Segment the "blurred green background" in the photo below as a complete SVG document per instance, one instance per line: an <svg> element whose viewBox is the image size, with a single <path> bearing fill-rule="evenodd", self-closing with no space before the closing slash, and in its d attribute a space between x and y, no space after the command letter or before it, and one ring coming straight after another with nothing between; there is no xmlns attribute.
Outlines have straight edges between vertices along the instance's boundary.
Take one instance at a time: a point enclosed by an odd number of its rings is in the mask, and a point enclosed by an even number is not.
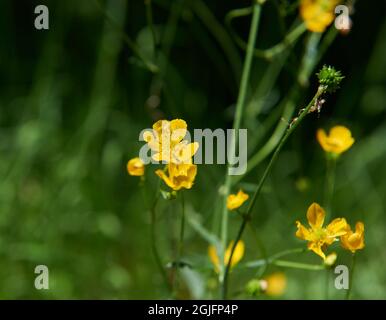
<svg viewBox="0 0 386 320"><path fill-rule="evenodd" d="M183 118L190 128L231 128L244 52L236 43L224 21L227 11L251 5L249 0L152 0L154 31L159 43L154 43L144 0L17 1L1 0L0 5L0 294L1 299L31 298L130 299L168 297L151 252L149 214L141 196L137 178L127 176L126 161L137 155L142 143L138 141L139 132L161 118ZM311 115L293 135L278 160L255 209L253 224L269 254L306 245L295 238L295 220L305 221L306 209L313 200L322 203L325 174L325 158L315 138L316 130L338 124L347 125L357 141L338 163L333 209L337 216L345 216L351 224L363 219L366 227L366 248L358 254L353 297L361 299L386 299L386 196L386 90L386 30L384 1L363 1L356 1L352 30L348 34L335 37L314 69L308 82L298 83L297 76L311 34L304 34L282 60L254 59L246 111L242 127L248 128L249 152L253 156L269 141L278 124L285 125L280 119L289 92L296 92L295 102L296 110L304 106L316 90L315 72L325 63L340 69L346 77L340 90L326 101L320 116ZM218 232L221 204L218 191L224 179L225 165L199 165L195 186L185 193L188 214L214 233ZM185 258L204 269L186 271L187 298L216 298L216 288L206 294L215 274L208 267L207 244L189 224L186 231ZM299 14L292 1L270 0L264 5L257 43L257 48L267 48L279 42ZM162 200L158 212L158 245L165 263L174 259L178 234L180 202ZM324 272L284 270L289 281L285 299L316 299L324 297ZM50 30L34 29L34 7L45 3L50 11ZM251 194L268 159L264 158L233 190L241 186ZM50 271L50 290L36 290L34 268L40 264L47 265ZM238 291L255 275L255 270L236 269L232 274L232 291ZM262 254L247 231L245 261L261 258ZM233 27L242 39L247 39L251 15L233 21ZM148 197L152 196L157 185L153 167L147 167ZM319 264L320 258L308 252L290 259ZM338 263L349 263L350 254L337 246ZM230 235L234 236L241 220L234 214L230 218ZM331 283L330 298L343 298L344 292L335 290ZM276 82L262 81L267 71L277 75ZM268 273L279 269L270 267Z"/></svg>

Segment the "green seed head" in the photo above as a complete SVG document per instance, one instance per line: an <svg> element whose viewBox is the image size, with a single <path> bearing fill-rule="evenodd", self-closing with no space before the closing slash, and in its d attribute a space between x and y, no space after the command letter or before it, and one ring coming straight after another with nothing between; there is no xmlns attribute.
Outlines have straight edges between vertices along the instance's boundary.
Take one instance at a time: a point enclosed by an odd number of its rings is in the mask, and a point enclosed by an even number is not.
<svg viewBox="0 0 386 320"><path fill-rule="evenodd" d="M345 76L342 76L341 72L336 70L334 67L324 65L317 75L318 77L320 86L322 86L326 88L325 90L330 93L334 92L338 89L341 82L344 77Z"/></svg>

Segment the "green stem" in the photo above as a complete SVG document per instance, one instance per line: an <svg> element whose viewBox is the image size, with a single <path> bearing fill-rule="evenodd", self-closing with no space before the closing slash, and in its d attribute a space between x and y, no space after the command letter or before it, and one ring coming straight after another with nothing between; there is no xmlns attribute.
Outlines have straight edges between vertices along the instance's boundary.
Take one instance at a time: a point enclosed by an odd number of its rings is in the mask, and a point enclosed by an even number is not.
<svg viewBox="0 0 386 320"><path fill-rule="evenodd" d="M290 261L278 260L276 260L272 262L273 265L281 267L293 268L298 269L314 271L324 270L326 268L322 265L316 265L301 263Z"/></svg>
<svg viewBox="0 0 386 320"><path fill-rule="evenodd" d="M328 267L325 272L326 272L325 275L325 300L329 300L329 290L330 274L330 270Z"/></svg>
<svg viewBox="0 0 386 320"><path fill-rule="evenodd" d="M304 23L301 23L293 29L286 35L282 41L270 48L264 50L260 49L254 49L253 52L256 57L264 58L270 61L275 56L279 54L289 47L294 44L299 37L307 30ZM245 7L247 8L236 9L231 11L227 14L225 18L225 22L234 40L239 47L245 50L248 46L248 45L235 31L232 26L232 21L233 19L246 16L252 13L252 7Z"/></svg>
<svg viewBox="0 0 386 320"><path fill-rule="evenodd" d="M300 71L298 78L299 83L303 86L307 86L309 79L309 75L314 68L318 60L318 47L322 34L320 33L311 33L308 39L306 47L306 51L301 64Z"/></svg>
<svg viewBox="0 0 386 320"><path fill-rule="evenodd" d="M248 82L253 58L253 50L255 46L261 10L260 4L255 4L253 8L253 13L249 36L248 45L243 69L238 97L236 107L235 117L233 125L234 133L235 131L234 139L230 144L230 150L229 154L233 155L236 148L236 144L238 140L238 131L240 128L241 120L246 99ZM231 165L229 163L226 173L223 207L221 221L221 241L222 247L220 261L221 261L220 272L220 281L222 283L225 269L224 258L224 251L227 245L228 217L228 211L226 205L226 199L230 191L231 181L231 176L227 173Z"/></svg>
<svg viewBox="0 0 386 320"><path fill-rule="evenodd" d="M356 260L356 254L354 253L352 253L352 261L351 266L349 272L349 287L346 293L346 300L349 300L351 297L351 293L353 285L353 277L355 268Z"/></svg>
<svg viewBox="0 0 386 320"><path fill-rule="evenodd" d="M317 92L306 108L303 109L296 120L294 120L287 130L286 134L282 138L271 158L267 166L252 198L246 214L245 218L242 223L238 232L237 237L233 244L231 252L229 261L226 267L223 284L223 298L226 299L227 291L227 286L228 278L230 267L230 263L229 263L232 259L235 249L236 245L241 238L246 226L248 220L250 220L252 215L252 210L261 192L263 186L268 175L282 148L290 136L306 116L309 112L311 108L315 103L318 98L325 92L325 88L320 86L317 91Z"/></svg>
<svg viewBox="0 0 386 320"><path fill-rule="evenodd" d="M149 27L152 34L154 46L155 49L158 45L158 42L156 34L154 27L153 20L152 1L153 0L145 0L146 12L146 16L148 27ZM156 52L156 50L153 51Z"/></svg>
<svg viewBox="0 0 386 320"><path fill-rule="evenodd" d="M241 66L240 56L237 49L227 31L222 24L217 21L217 19L206 5L207 1L199 0L190 0L189 3L198 17L207 28L222 48L229 62L237 82L239 81L240 72Z"/></svg>
<svg viewBox="0 0 386 320"><path fill-rule="evenodd" d="M332 204L335 187L335 177L336 159L329 157L327 157L326 179L325 196L325 204L327 215L327 216L332 217Z"/></svg>
<svg viewBox="0 0 386 320"><path fill-rule="evenodd" d="M158 66L157 66L146 58L142 54L138 48L137 44L127 35L122 31L118 23L112 18L108 12L106 12L99 1L100 0L95 0L96 3L98 8L103 14L106 19L110 24L113 28L114 27L119 34L132 52L137 56L148 70L153 73L157 73L159 70Z"/></svg>
<svg viewBox="0 0 386 320"><path fill-rule="evenodd" d="M181 265L181 257L183 253L184 243L185 222L185 204L184 197L182 192L180 192L181 198L182 211L180 229L179 239L178 246L177 257L175 263L175 274L174 287L173 291L175 296L177 296L178 289L179 275L179 269Z"/></svg>
<svg viewBox="0 0 386 320"><path fill-rule="evenodd" d="M171 287L165 270L156 244L157 239L156 234L157 236L156 225L156 207L158 200L158 195L150 209L151 227L151 245L153 254L156 261L157 266L165 282L166 286L171 291Z"/></svg>

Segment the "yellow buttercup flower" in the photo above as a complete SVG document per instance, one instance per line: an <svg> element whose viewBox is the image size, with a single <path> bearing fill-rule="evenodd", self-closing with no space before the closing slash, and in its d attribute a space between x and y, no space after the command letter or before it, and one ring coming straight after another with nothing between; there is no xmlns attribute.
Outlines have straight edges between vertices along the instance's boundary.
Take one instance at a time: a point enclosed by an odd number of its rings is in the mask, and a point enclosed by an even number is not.
<svg viewBox="0 0 386 320"><path fill-rule="evenodd" d="M317 130L317 139L322 148L326 151L334 154L339 155L349 149L355 141L351 134L350 130L343 126L335 126L330 129L329 135L322 129Z"/></svg>
<svg viewBox="0 0 386 320"><path fill-rule="evenodd" d="M168 176L165 172L165 170L156 170L156 174L171 188L176 191L182 189L180 188L190 189L193 185L197 172L197 166L193 164L179 164L169 163L166 167L166 171L168 172Z"/></svg>
<svg viewBox="0 0 386 320"><path fill-rule="evenodd" d="M136 176L144 176L145 166L142 160L138 157L137 157L128 161L127 166L127 170L129 174L129 175Z"/></svg>
<svg viewBox="0 0 386 320"><path fill-rule="evenodd" d="M192 163L191 159L197 151L199 146L197 142L190 143L186 140L183 140L187 133L187 125L185 121L181 119L175 119L171 121L163 120L157 121L153 126L153 130L144 132L143 137L150 148L154 153L151 157L156 161L161 161L178 164L183 163Z"/></svg>
<svg viewBox="0 0 386 320"><path fill-rule="evenodd" d="M240 207L249 197L249 195L245 193L240 189L237 194L230 194L227 198L227 208L230 210L234 210Z"/></svg>
<svg viewBox="0 0 386 320"><path fill-rule="evenodd" d="M347 232L345 235L341 236L341 241L342 247L346 249L351 251L353 254L357 250L363 249L365 247L364 238L364 226L363 222L356 222L355 232L352 231L350 226L348 224Z"/></svg>
<svg viewBox="0 0 386 320"><path fill-rule="evenodd" d="M332 23L335 18L334 9L339 3L339 0L301 0L300 7L300 14L308 30L319 33L324 32L327 27Z"/></svg>
<svg viewBox="0 0 386 320"><path fill-rule="evenodd" d="M263 292L268 295L274 297L281 296L285 291L287 284L287 279L285 274L281 272L277 272L270 275L261 280L260 284Z"/></svg>
<svg viewBox="0 0 386 320"><path fill-rule="evenodd" d="M235 248L235 249L230 266L231 268L237 264L243 257L244 255L245 247L244 243L241 239L237 244ZM208 249L208 254L211 261L214 266L216 272L218 273L220 269L220 260L215 246L214 245L210 245ZM224 259L224 263L226 266L229 262L230 257L232 248L234 243L232 240L225 252Z"/></svg>
<svg viewBox="0 0 386 320"><path fill-rule="evenodd" d="M312 251L324 259L327 259L323 251L327 246L331 244L338 239L336 238L347 234L347 221L343 218L338 218L334 219L331 223L324 228L323 225L325 217L325 212L323 208L317 203L313 203L308 209L307 214L307 218L310 228L305 228L298 220L296 223L298 229L296 232L296 236L300 239L308 241L308 249Z"/></svg>

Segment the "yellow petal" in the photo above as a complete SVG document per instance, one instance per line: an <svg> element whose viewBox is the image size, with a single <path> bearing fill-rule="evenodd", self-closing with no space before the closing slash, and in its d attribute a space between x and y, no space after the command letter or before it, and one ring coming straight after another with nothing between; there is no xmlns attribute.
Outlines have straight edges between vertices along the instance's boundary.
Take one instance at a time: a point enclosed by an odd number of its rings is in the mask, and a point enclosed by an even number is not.
<svg viewBox="0 0 386 320"><path fill-rule="evenodd" d="M360 221L356 223L356 227L355 232L359 234L363 234L364 232L364 223Z"/></svg>
<svg viewBox="0 0 386 320"><path fill-rule="evenodd" d="M161 169L155 171L155 172L168 186L174 190L176 190L176 186L177 187L169 177L165 174L164 170L159 170Z"/></svg>
<svg viewBox="0 0 386 320"><path fill-rule="evenodd" d="M283 294L286 288L287 284L287 279L284 273L280 272L278 272L270 275L264 279L267 283L267 287L265 291L267 295L275 297L279 296Z"/></svg>
<svg viewBox="0 0 386 320"><path fill-rule="evenodd" d="M309 242L308 245L308 249L311 250L318 255L319 255L324 261L326 257L322 249L321 245L317 242Z"/></svg>
<svg viewBox="0 0 386 320"><path fill-rule="evenodd" d="M343 235L347 233L347 229L348 225L345 219L343 218L336 218L327 226L328 236L331 237L338 237Z"/></svg>
<svg viewBox="0 0 386 320"><path fill-rule="evenodd" d="M238 263L243 257L244 256L245 246L243 241L241 239L237 244L234 251L230 265L230 267L232 267ZM225 253L224 259L224 263L226 266L229 262L230 257L232 248L234 243L234 241L231 241Z"/></svg>
<svg viewBox="0 0 386 320"><path fill-rule="evenodd" d="M333 152L338 153L338 154L342 153L351 147L355 140L352 137L351 133L349 129L343 126L334 126L330 131L329 137L330 143L333 147Z"/></svg>
<svg viewBox="0 0 386 320"><path fill-rule="evenodd" d="M311 240L311 236L310 231L306 228L298 221L296 221L296 225L298 229L295 234L297 238L304 240Z"/></svg>
<svg viewBox="0 0 386 320"><path fill-rule="evenodd" d="M210 245L208 248L208 255L211 261L214 266L216 273L218 273L220 268L220 264L219 257L218 258L216 247L214 245Z"/></svg>
<svg viewBox="0 0 386 320"><path fill-rule="evenodd" d="M177 143L181 141L185 136L187 132L187 125L185 121L181 119L175 119L170 122L171 138L172 142Z"/></svg>
<svg viewBox="0 0 386 320"><path fill-rule="evenodd" d="M249 195L245 193L240 189L236 195L234 194L230 194L227 198L227 206L228 210L234 210L240 207L244 202L248 200L249 196Z"/></svg>
<svg viewBox="0 0 386 320"><path fill-rule="evenodd" d="M317 134L317 139L322 148L327 152L331 152L332 151L331 147L328 143L328 138L325 131L322 129L318 129Z"/></svg>
<svg viewBox="0 0 386 320"><path fill-rule="evenodd" d="M310 225L313 229L320 228L323 226L325 216L325 212L322 207L318 204L316 203L312 203L308 209L307 212L307 218Z"/></svg>

